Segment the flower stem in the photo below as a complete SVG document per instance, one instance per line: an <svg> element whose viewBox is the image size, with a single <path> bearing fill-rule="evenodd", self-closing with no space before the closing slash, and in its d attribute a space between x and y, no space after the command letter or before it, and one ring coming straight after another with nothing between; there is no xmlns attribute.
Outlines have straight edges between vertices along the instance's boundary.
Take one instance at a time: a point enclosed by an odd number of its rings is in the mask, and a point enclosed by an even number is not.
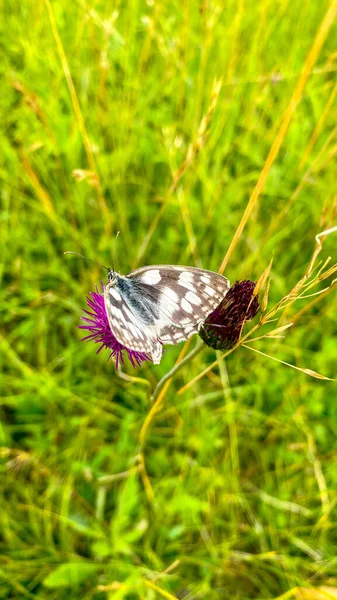
<svg viewBox="0 0 337 600"><path fill-rule="evenodd" d="M166 392L170 385L172 379L175 374L182 369L185 364L199 354L202 349L205 345L202 341L184 358L181 358L175 365L158 383L151 397L153 404L145 420L140 432L139 437L140 444L142 448L149 427L165 396Z"/></svg>
<svg viewBox="0 0 337 600"><path fill-rule="evenodd" d="M165 383L173 377L188 361L192 359L199 354L201 350L205 345L203 342L200 342L188 355L179 362L177 362L175 366L159 381L151 397L151 402L155 402L159 394Z"/></svg>

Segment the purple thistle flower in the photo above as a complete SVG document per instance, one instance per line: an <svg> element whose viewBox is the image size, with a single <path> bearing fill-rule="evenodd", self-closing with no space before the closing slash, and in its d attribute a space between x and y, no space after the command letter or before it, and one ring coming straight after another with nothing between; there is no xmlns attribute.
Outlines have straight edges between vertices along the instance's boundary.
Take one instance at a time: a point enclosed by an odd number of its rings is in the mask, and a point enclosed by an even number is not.
<svg viewBox="0 0 337 600"><path fill-rule="evenodd" d="M201 328L199 334L203 341L209 346L214 349L226 350L232 348L239 340L244 323L254 318L259 309L259 303L257 297L253 296L255 283L249 280L243 280L235 283L229 290L225 297L214 311L208 315Z"/></svg>
<svg viewBox="0 0 337 600"><path fill-rule="evenodd" d="M82 315L81 319L86 323L78 328L85 329L91 332L88 336L84 337L81 341L92 341L101 345L96 352L98 354L104 348L109 348L111 352L108 358L115 357L116 361L116 368L118 368L119 363L124 364L124 356L123 351L125 350L133 367L139 365L146 360L152 360L148 354L130 349L121 344L115 337L110 327L105 307L104 296L101 292L100 294L96 285L96 292L90 292L91 298L87 297L87 303L92 312L85 310L84 311L88 317ZM102 290L104 293L104 286L101 282Z"/></svg>

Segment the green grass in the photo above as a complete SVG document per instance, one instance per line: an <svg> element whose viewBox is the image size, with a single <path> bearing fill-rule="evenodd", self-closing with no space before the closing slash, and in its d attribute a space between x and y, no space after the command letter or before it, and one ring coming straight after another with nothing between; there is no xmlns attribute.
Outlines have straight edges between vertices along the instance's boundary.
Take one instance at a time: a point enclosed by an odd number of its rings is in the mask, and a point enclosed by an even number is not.
<svg viewBox="0 0 337 600"><path fill-rule="evenodd" d="M269 308L290 292L308 268L318 232L337 224L332 209L336 196L337 24L330 24L284 138L280 139L280 126L330 2L303 1L211 2L128 1L124 2L7 1L2 7L0 175L1 181L0 269L1 287L1 425L0 598L108 600L212 599L300 599L336 597L337 582L336 465L337 443L336 382L315 379L241 346L180 395L178 391L217 359L213 350L205 350L176 374L147 432L142 454L139 458L139 434L151 407L151 391L176 362L182 346L168 347L160 366L147 363L136 371L125 365L126 378L119 377L103 352L97 357L93 345L80 343L79 320L86 296L105 275L96 265L62 254L72 249L110 266L116 230L120 230L116 262L121 273L151 263L189 264L217 270L222 262L275 139L283 143L224 272L231 280L259 278L273 256ZM261 339L253 347L278 359L335 378L337 347L336 288L328 294L295 302L277 325L295 321L283 339ZM319 260L336 259L336 233L326 238ZM214 95L215 82L223 83Z"/></svg>

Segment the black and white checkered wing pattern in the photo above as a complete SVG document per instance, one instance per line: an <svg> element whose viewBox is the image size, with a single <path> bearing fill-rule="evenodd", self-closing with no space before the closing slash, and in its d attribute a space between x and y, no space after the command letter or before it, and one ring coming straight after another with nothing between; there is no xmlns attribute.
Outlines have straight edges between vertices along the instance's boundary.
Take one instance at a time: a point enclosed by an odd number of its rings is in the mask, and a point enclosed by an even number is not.
<svg viewBox="0 0 337 600"><path fill-rule="evenodd" d="M155 323L156 333L162 344L175 344L188 339L192 335L198 332L200 325L205 319L218 305L226 294L229 288L229 281L223 276L213 272L192 267L160 265L157 265L138 269L126 277L133 281L141 294L155 304L159 313Z"/></svg>
<svg viewBox="0 0 337 600"><path fill-rule="evenodd" d="M118 341L127 348L140 352L148 353L155 364L160 362L162 354L162 345L157 338L155 326L155 319L157 316L156 307L144 297L141 297L130 281L125 277L117 275L115 282L106 284L104 292L105 306L111 330Z"/></svg>
<svg viewBox="0 0 337 600"><path fill-rule="evenodd" d="M199 330L200 325L222 300L229 288L229 283L226 278L218 274L198 268L166 265L155 265L138 269L125 276L115 275L115 279L105 287L105 306L112 331L119 342L130 349L150 354L154 363L159 363L162 355L162 344L176 344L187 339Z"/></svg>

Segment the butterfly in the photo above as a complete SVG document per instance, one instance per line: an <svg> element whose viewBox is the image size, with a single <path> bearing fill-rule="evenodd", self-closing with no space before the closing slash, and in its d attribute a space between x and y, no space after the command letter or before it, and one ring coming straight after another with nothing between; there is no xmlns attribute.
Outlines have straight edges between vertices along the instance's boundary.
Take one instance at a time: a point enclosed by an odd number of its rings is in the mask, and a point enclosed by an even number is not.
<svg viewBox="0 0 337 600"><path fill-rule="evenodd" d="M222 275L203 269L185 266L163 265L153 265L137 269L124 276L108 268L108 282L104 289L104 301L110 327L117 340L127 348L150 355L154 364L160 364L164 345L181 343L196 333L208 315L217 307L229 290L229 281Z"/></svg>

